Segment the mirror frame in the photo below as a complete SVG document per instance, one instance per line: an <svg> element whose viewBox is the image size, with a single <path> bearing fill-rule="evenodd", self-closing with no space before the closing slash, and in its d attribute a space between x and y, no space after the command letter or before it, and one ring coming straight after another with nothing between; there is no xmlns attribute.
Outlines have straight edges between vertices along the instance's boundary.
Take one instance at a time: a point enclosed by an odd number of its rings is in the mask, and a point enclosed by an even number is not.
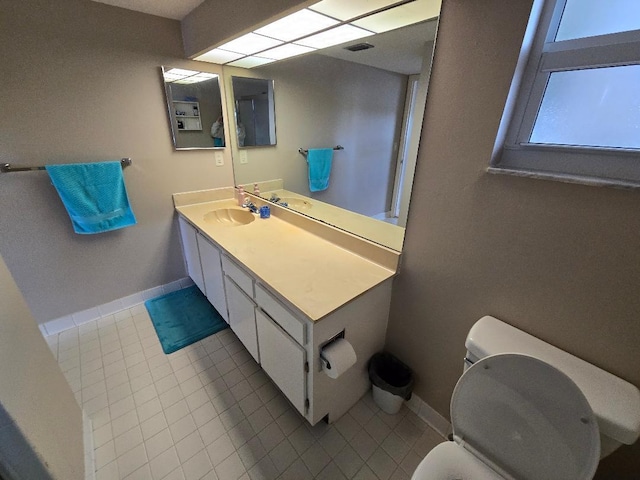
<svg viewBox="0 0 640 480"><path fill-rule="evenodd" d="M162 65L160 71L164 89L172 143L175 151L206 150L223 150L229 145L229 130L227 126L227 119L225 103L225 99L223 83L223 72L204 72L217 75L218 90L220 95L221 113L224 124L225 146L210 146L200 147L196 146L190 147L179 147L177 132L175 126L177 123L177 116L174 114L172 93L170 87L170 83L165 80L164 72L174 68L182 68L195 71L203 71L201 70L195 70L189 67L169 67ZM205 129L203 124L203 130Z"/></svg>

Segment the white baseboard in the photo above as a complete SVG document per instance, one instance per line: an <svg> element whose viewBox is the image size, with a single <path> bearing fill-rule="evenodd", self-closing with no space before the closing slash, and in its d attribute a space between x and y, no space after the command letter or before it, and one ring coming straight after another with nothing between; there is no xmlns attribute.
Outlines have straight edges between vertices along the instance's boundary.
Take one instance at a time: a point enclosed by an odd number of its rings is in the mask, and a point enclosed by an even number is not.
<svg viewBox="0 0 640 480"><path fill-rule="evenodd" d="M452 432L452 428L450 422L414 393L409 401L406 402L408 408L412 411L428 424L432 428L442 435L445 439Z"/></svg>
<svg viewBox="0 0 640 480"><path fill-rule="evenodd" d="M83 435L84 449L85 471L85 480L95 480L95 456L93 434L93 428L91 420L84 410L82 411L83 417Z"/></svg>
<svg viewBox="0 0 640 480"><path fill-rule="evenodd" d="M151 298L168 293L193 285L193 281L188 277L187 277L162 285L129 295L111 302L65 316L51 320L39 325L40 330L44 336L53 335L100 318L104 316L110 315L143 303Z"/></svg>

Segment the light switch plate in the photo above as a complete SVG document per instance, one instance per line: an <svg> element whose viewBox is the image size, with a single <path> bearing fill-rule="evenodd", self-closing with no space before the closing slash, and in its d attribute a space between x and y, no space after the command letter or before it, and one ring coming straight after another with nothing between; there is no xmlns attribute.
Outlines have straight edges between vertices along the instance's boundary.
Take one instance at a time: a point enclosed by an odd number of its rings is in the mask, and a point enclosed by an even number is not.
<svg viewBox="0 0 640 480"><path fill-rule="evenodd" d="M241 150L239 154L241 164L247 164L248 162L248 158L247 153L245 150Z"/></svg>
<svg viewBox="0 0 640 480"><path fill-rule="evenodd" d="M215 152L214 156L215 160L216 166L223 166L224 164L224 157L222 153L223 152Z"/></svg>

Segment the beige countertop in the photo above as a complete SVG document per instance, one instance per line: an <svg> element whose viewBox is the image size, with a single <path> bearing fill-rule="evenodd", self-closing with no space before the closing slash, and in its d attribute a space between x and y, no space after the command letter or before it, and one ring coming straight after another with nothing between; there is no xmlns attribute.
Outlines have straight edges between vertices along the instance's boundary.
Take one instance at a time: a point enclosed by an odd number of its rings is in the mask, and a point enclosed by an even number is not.
<svg viewBox="0 0 640 480"><path fill-rule="evenodd" d="M290 203L289 208L296 211L358 235L399 252L402 250L405 232L405 228L350 211L294 192L282 189L265 191L261 193L262 197L268 199L272 193L284 199L300 199L304 202L296 203Z"/></svg>
<svg viewBox="0 0 640 480"><path fill-rule="evenodd" d="M202 233L229 255L311 320L316 321L394 275L395 270L381 265L355 252L324 239L278 217L278 206L271 206L272 214L269 219L261 219L258 214L253 222L245 225L229 226L205 220L205 214L217 209L232 208L243 210L232 199L176 206L176 210Z"/></svg>

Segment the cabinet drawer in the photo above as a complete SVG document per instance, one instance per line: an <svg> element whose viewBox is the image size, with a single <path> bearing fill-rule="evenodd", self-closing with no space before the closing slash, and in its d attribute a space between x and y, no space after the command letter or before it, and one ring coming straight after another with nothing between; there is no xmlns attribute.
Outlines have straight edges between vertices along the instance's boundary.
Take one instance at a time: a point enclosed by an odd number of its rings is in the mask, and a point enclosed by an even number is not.
<svg viewBox="0 0 640 480"><path fill-rule="evenodd" d="M305 345L305 325L292 314L284 306L259 284L255 285L255 295L256 303L284 330L295 340L301 345Z"/></svg>
<svg viewBox="0 0 640 480"><path fill-rule="evenodd" d="M224 273L234 281L248 296L252 298L254 297L253 288L253 278L250 276L225 255L222 255L222 266Z"/></svg>

